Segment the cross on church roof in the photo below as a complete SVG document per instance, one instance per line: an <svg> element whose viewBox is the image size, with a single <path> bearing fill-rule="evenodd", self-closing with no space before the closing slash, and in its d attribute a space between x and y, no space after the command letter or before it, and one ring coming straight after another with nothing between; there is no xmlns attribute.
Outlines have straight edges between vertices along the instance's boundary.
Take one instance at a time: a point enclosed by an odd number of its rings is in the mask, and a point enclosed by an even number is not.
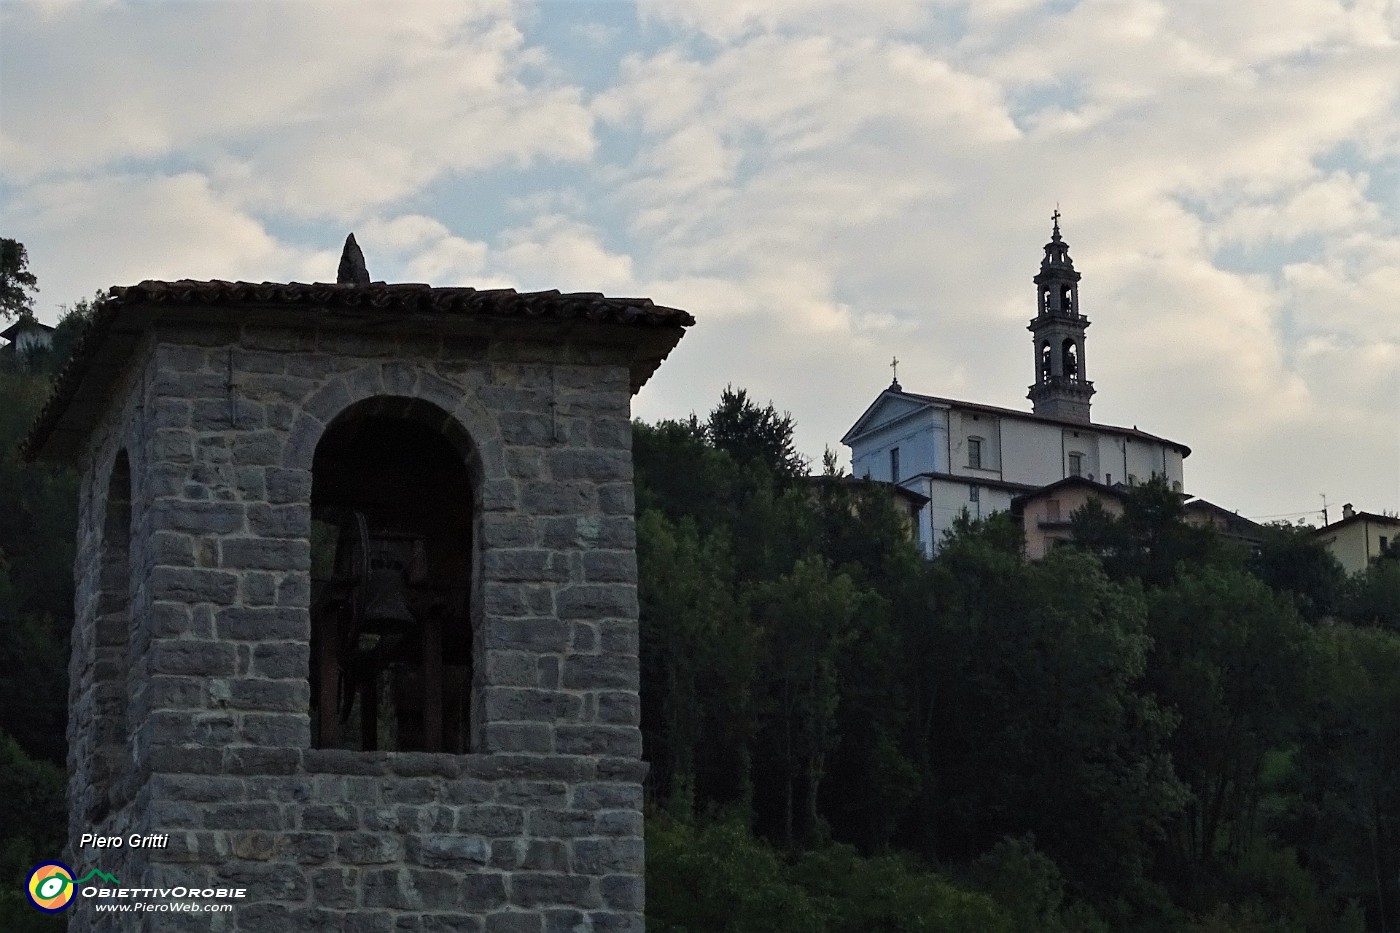
<svg viewBox="0 0 1400 933"><path fill-rule="evenodd" d="M1058 225L1058 222L1061 216L1057 205L1052 215L1053 227L1052 238L1056 240L1060 239L1060 233Z"/></svg>
<svg viewBox="0 0 1400 933"><path fill-rule="evenodd" d="M897 367L899 362L896 356L890 364L892 369L892 378L891 387L897 390L901 388L897 378Z"/></svg>

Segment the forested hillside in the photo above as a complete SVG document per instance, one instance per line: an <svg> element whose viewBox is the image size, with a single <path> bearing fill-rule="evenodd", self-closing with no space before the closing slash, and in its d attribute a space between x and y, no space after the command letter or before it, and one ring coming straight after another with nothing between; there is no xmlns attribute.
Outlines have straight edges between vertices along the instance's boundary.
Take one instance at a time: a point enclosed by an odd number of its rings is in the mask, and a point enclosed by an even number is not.
<svg viewBox="0 0 1400 933"><path fill-rule="evenodd" d="M1400 929L1400 554L1395 550L1352 579L1299 528L1273 527L1260 553L1250 554L1184 522L1179 498L1159 483L1134 490L1121 520L1089 508L1074 517L1079 546L1062 548L1036 564L1022 558L1020 530L1006 516L960 525L932 563L918 558L890 499L858 483L808 478L791 450L791 421L730 391L706 420L635 426L645 748L652 766L648 914L652 930L1073 930L1321 933Z"/></svg>
<svg viewBox="0 0 1400 933"><path fill-rule="evenodd" d="M1079 542L1035 564L1023 560L1019 530L1005 517L961 525L931 563L921 559L889 495L828 470L814 479L793 449L791 419L729 391L707 419L635 426L644 736L649 773L648 922L651 931L1134 931L1328 933L1400 930L1400 554L1394 550L1352 580L1300 530L1276 527L1259 554L1247 554L1183 523L1179 499L1157 484L1134 491L1122 520L1089 510L1074 517ZM76 485L71 473L19 462L15 451L87 306L66 317L55 354L0 371L0 800L0 930L55 929L24 903L19 884L36 861L59 853L64 833L64 728Z"/></svg>

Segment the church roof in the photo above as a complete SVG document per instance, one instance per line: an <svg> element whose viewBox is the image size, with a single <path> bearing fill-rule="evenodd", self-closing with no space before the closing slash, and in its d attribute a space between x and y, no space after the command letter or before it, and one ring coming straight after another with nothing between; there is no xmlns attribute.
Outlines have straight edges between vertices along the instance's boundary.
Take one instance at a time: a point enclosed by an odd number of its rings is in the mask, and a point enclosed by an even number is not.
<svg viewBox="0 0 1400 933"><path fill-rule="evenodd" d="M1129 428L1092 422L1082 422L1036 414L1031 412L972 402L909 392L891 387L884 390L861 416L841 440L849 446L850 441L864 432L866 420L884 398L897 397L938 407L955 408L1029 421L1063 426L1077 430L1089 430L1136 438L1176 448L1182 452L1183 457L1190 455L1190 448L1186 445L1139 430L1135 427Z"/></svg>
<svg viewBox="0 0 1400 933"><path fill-rule="evenodd" d="M632 365L632 390L637 392L695 320L687 311L657 305L647 298L609 298L597 293L518 292L513 289L480 290L468 287L433 287L423 284L288 283L178 280L166 281L147 280L135 285L111 287L78 341L21 450L28 459L37 457L72 408L97 408L105 403L105 390L116 377L139 336L154 323L207 324L251 323L287 328L304 327L339 328L428 325L437 330L447 322L467 327L534 326L621 328L637 332L638 354Z"/></svg>

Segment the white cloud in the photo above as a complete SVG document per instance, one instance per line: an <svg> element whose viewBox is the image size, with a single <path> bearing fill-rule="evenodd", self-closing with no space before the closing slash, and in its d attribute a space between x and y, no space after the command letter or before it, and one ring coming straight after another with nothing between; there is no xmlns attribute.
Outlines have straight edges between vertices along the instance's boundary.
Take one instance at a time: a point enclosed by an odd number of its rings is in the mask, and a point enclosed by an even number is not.
<svg viewBox="0 0 1400 933"><path fill-rule="evenodd" d="M1189 486L1246 514L1309 507L1322 487L1372 509L1400 507L1396 411L1400 308L1400 13L1382 0L1125 1L860 4L854 0L643 0L636 35L614 14L566 30L636 51L617 64L613 85L586 100L568 65L528 29L552 14L503 1L429 6L262 4L0 7L5 110L0 135L7 222L23 235L48 296L65 300L105 284L156 275L324 279L334 274L339 242L311 244L329 225L357 230L375 278L639 295L693 311L701 321L637 401L644 418L706 410L731 381L794 413L808 454L834 442L888 379L894 354L906 388L1022 407L1033 364L1026 324L1051 207L1062 204L1092 326L1086 364L1099 389L1094 413L1190 443ZM486 199L506 216L463 216L479 199L437 195L487 178L521 186Z"/></svg>
<svg viewBox="0 0 1400 933"><path fill-rule="evenodd" d="M188 172L172 175L106 175L34 185L7 207L7 220L22 232L45 298L40 308L48 309L109 286L133 284L144 279L171 279L334 280L337 252L301 248L270 236L259 221L217 194L203 175Z"/></svg>
<svg viewBox="0 0 1400 933"><path fill-rule="evenodd" d="M859 0L709 0L701 4L684 0L640 0L638 6L644 19L655 19L681 29L694 30L719 41L732 41L753 33L795 29L807 30L819 23L824 30L841 35L861 35L875 32L902 31L914 28L927 20L930 5L920 0L883 0L874 16L870 3Z"/></svg>
<svg viewBox="0 0 1400 933"><path fill-rule="evenodd" d="M20 182L103 168L136 159L193 163L220 187L253 209L310 218L351 219L417 192L440 176L503 164L524 165L539 159L583 160L593 151L591 119L574 87L530 87L523 76L534 59L510 18L512 3L483 0L471 3L340 4L279 3L119 5L40 17L21 4L4 9L6 102L0 149L6 177Z"/></svg>
<svg viewBox="0 0 1400 933"><path fill-rule="evenodd" d="M702 330L710 319L738 340L695 340L710 363L673 390L663 370L656 391L690 395L701 409L728 380L768 388L781 404L780 360L797 345L804 361L824 360L841 373L836 394L807 365L792 374L807 450L838 435L881 385L893 350L908 388L1022 406L1032 364L1020 323L1031 314L1029 285L1048 207L1063 200L1092 318L1088 363L1099 388L1097 415L1174 436L1212 453L1190 464L1201 488L1249 507L1260 501L1259 466L1229 465L1231 447L1248 443L1274 460L1291 454L1296 436L1345 419L1367 427L1347 441L1378 461L1394 461L1395 419L1359 394L1370 383L1374 398L1394 398L1393 379L1374 370L1393 358L1390 330L1354 306L1395 308L1379 257L1397 243L1393 213L1369 197L1366 167L1320 170L1316 162L1342 143L1364 137L1394 141L1400 68L1374 7L1349 12L1313 3L1260 39L1239 24L1274 16L1257 5L1223 14L1219 31L1204 9L1189 18L1174 7L1144 0L1087 0L1065 14L1040 9L1020 17L969 9L969 35L955 47L931 47L898 37L899 24L851 37L792 17L763 18L741 3L721 15L668 11L671 21L719 40L714 47L670 48L626 63L623 83L594 104L602 120L642 131L646 142L617 185L639 228L660 238L648 265L654 280L687 283ZM1230 272L1213 261L1222 245L1268 248L1299 233L1329 241L1331 260L1274 276ZM1325 332L1351 349L1350 364L1367 375L1329 381L1317 369L1343 365L1339 357L1298 350L1299 328L1319 330L1303 281L1349 311L1327 315ZM1344 260L1337 245L1362 233L1375 259Z"/></svg>

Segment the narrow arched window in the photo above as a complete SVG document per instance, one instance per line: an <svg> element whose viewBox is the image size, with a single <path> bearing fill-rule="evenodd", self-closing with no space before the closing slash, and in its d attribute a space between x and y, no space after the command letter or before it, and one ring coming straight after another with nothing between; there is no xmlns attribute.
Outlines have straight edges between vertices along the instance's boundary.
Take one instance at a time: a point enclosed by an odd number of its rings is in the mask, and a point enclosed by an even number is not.
<svg viewBox="0 0 1400 933"><path fill-rule="evenodd" d="M1040 357L1041 382L1050 382L1052 375L1052 351L1049 341L1042 342Z"/></svg>
<svg viewBox="0 0 1400 933"><path fill-rule="evenodd" d="M440 407L419 400L380 397L353 405L330 423L317 446L312 470L312 653L311 666L313 741L316 746L363 750L464 752L469 748L473 634L478 602L479 472L471 439Z"/></svg>
<svg viewBox="0 0 1400 933"><path fill-rule="evenodd" d="M1078 353L1076 345L1072 339L1066 338L1063 343L1062 351L1063 355L1062 368L1065 377L1073 381L1078 381Z"/></svg>

